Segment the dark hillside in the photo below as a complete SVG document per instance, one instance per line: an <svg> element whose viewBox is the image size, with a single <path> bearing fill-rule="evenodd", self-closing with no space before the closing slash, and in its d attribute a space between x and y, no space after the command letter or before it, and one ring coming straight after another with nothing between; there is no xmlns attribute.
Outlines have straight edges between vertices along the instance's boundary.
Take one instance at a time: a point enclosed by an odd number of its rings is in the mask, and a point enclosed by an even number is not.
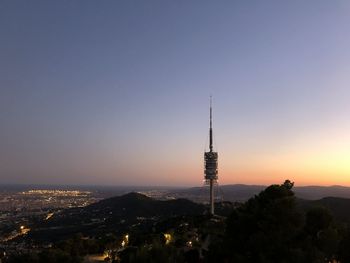
<svg viewBox="0 0 350 263"><path fill-rule="evenodd" d="M131 229L146 228L152 227L154 223L167 218L175 216L198 215L204 214L207 208L203 205L184 199L179 199L167 201L159 201L138 193L130 193L125 195L106 199L85 207L64 210L54 215L48 220L40 223L33 228L28 237L39 240L45 240L49 242L71 236L76 233L91 236L100 235L106 233L122 233Z"/></svg>
<svg viewBox="0 0 350 263"><path fill-rule="evenodd" d="M304 210L307 210L314 207L324 207L328 209L332 214L337 221L345 222L350 223L350 199L346 198L330 197L326 197L319 200L308 200L298 199L298 206Z"/></svg>

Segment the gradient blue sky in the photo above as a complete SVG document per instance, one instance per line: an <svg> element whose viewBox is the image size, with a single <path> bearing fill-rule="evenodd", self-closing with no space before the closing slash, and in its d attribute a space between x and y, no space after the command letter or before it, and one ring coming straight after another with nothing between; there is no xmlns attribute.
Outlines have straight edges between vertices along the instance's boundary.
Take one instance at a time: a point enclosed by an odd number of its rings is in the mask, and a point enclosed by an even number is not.
<svg viewBox="0 0 350 263"><path fill-rule="evenodd" d="M0 3L0 183L27 183L137 185L201 185L203 177L203 150L207 146L208 100L210 93L214 96L214 130L216 147L219 152L219 172L220 184L239 183L260 184L279 183L288 178L295 181L297 185L314 184L337 184L350 185L350 2L346 1L122 1L28 1L5 0Z"/></svg>

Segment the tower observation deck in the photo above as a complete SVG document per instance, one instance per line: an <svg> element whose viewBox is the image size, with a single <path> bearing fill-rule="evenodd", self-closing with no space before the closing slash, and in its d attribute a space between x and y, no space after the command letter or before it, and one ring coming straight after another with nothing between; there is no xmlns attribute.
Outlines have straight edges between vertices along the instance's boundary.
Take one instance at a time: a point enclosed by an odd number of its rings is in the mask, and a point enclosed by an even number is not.
<svg viewBox="0 0 350 263"><path fill-rule="evenodd" d="M205 168L204 172L205 176L205 183L210 186L210 214L214 215L214 186L217 182L218 176L218 153L213 151L213 141L212 120L212 99L210 96L210 117L209 138L209 151L204 153Z"/></svg>

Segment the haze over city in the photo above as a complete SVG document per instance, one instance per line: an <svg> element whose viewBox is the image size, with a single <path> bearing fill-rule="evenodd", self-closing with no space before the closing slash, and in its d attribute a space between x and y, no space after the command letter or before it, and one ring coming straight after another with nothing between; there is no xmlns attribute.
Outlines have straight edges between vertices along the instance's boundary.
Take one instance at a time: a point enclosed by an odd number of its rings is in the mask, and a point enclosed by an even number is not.
<svg viewBox="0 0 350 263"><path fill-rule="evenodd" d="M201 186L203 178L203 153L208 146L209 96L213 94L214 146L219 155L219 184L270 184L283 182L287 178L299 185L350 185L350 88L350 28L350 2L344 1L229 1L219 3L215 1L150 1L95 1L12 1L0 2L0 121L0 181L4 184L75 184Z"/></svg>

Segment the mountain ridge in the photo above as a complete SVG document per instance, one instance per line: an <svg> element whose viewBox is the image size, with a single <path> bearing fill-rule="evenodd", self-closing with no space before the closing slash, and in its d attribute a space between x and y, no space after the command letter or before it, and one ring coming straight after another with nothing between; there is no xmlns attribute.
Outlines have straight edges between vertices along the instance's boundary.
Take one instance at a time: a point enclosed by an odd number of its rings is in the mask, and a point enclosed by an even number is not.
<svg viewBox="0 0 350 263"><path fill-rule="evenodd" d="M333 197L346 198L350 198L350 187L344 186L335 185L333 186L294 186L293 190L295 194L298 198L309 200L316 200L331 196ZM220 185L216 190L217 196L221 196L223 200L227 201L236 202L236 201L240 202L245 201L257 194L266 188L266 186L262 185L231 184L227 185ZM186 198L199 202L205 200L208 195L208 191L207 187L193 187L189 188L174 192L179 196L183 196L182 195Z"/></svg>

